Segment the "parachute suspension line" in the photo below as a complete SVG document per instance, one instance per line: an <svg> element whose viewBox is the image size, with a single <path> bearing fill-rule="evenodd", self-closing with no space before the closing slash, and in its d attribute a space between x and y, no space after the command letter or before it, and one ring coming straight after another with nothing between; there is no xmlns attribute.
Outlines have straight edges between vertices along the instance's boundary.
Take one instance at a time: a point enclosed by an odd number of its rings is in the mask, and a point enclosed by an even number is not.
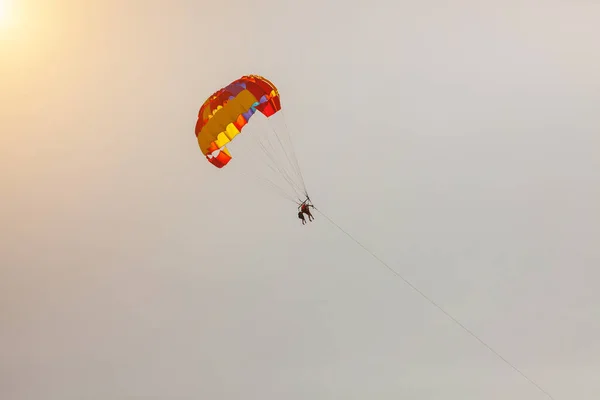
<svg viewBox="0 0 600 400"><path fill-rule="evenodd" d="M347 236L353 241L361 247L382 265L407 284L412 289L450 319L467 333L479 342L491 352L544 394L550 399L555 400L553 396L504 357L501 355L482 339L469 329L467 327L419 289L407 279L385 262L353 236L320 210L315 207L316 212L317 211L334 226Z"/></svg>
<svg viewBox="0 0 600 400"><path fill-rule="evenodd" d="M264 159L261 160L274 172L287 182L291 191L286 191L290 196L299 198L297 203L301 203L303 199L307 197L306 191L301 174L294 168L294 164L290 159L285 147L273 125L271 119L264 118L263 124L268 124L270 129L257 129L256 135L250 135L253 141L262 151L271 162L271 163ZM273 134L277 140L278 144L274 144L275 139L271 138ZM272 135L266 133L271 131ZM290 193L294 192L295 196ZM286 187L285 183L281 182ZM263 120L263 118L258 119Z"/></svg>
<svg viewBox="0 0 600 400"><path fill-rule="evenodd" d="M257 175L257 176L254 177L258 180L261 180L268 183L274 189L283 197L289 200L294 203L297 203L298 201L295 196L291 194L279 185L272 181L271 179ZM264 163L276 174L278 173L277 172L268 162ZM244 173L243 174L247 176L249 175L245 173ZM296 195L297 197L297 192Z"/></svg>
<svg viewBox="0 0 600 400"><path fill-rule="evenodd" d="M283 121L285 135L280 134L275 126L274 122L277 116L273 116L269 118L265 118L265 122L268 124L270 129L277 140L278 146L272 142L270 137L265 134L264 138L269 145L273 154L272 161L280 167L286 173L281 175L285 175L293 182L288 182L297 190L301 192L303 198L307 198L308 195L304 178L297 159L296 154L291 137L282 107L278 113ZM285 138L282 142L282 137L286 137L288 150L284 144ZM285 156L287 163L281 158L281 152ZM290 166L289 170L283 166ZM275 148L279 147L281 151ZM279 160L275 160L275 158L279 158ZM276 155L280 157L273 157ZM294 175L296 179L293 179Z"/></svg>
<svg viewBox="0 0 600 400"><path fill-rule="evenodd" d="M290 160L290 164L294 167L295 167L296 174L299 179L299 183L301 186L303 190L304 195L308 198L308 193L304 178L300 167L296 157L295 156L295 151L293 147L293 144L290 137L289 132L286 131L287 136L289 140L289 146L291 150L291 152L292 160Z"/></svg>
<svg viewBox="0 0 600 400"><path fill-rule="evenodd" d="M264 164L270 168L275 174L279 173L279 174L289 185L295 194L295 195L290 194L289 192L278 186L280 189L288 194L288 196L293 197L297 196L299 198L303 197L298 193L302 191L294 183L287 170L280 165L275 158L274 154L276 154L274 148L272 153L268 151L264 143L259 138L254 135L248 135L252 137L252 141L258 146L267 157L271 160L272 164L267 161L263 159ZM273 147L267 136L266 141ZM273 182L270 183L274 184Z"/></svg>
<svg viewBox="0 0 600 400"><path fill-rule="evenodd" d="M271 185L274 190L275 193L279 194L279 196L295 204L299 203L298 202L298 201L294 199L294 197L290 195L284 190L276 184L269 179L268 178L260 177L262 180ZM249 177L249 175L242 171L242 175ZM259 177L253 177L258 180L259 181Z"/></svg>
<svg viewBox="0 0 600 400"><path fill-rule="evenodd" d="M303 191L295 184L293 179L290 175L288 171L283 168L279 166L273 155L271 154L263 143L259 141L258 144L266 155L268 156L275 165L275 166L284 179L289 183L292 188L296 193L297 197L299 192ZM271 143L270 143L267 138L267 142L273 147ZM274 168L269 165L272 169Z"/></svg>
<svg viewBox="0 0 600 400"><path fill-rule="evenodd" d="M302 193L304 194L305 191L303 187L302 180L300 174L298 170L294 168L294 164L292 163L282 142L275 128L270 124L270 128L278 142L279 146L278 146L287 160L287 164L284 160L280 160L280 163L284 165L289 165L291 172L288 176L290 180L294 181L294 187ZM280 155L280 151L276 149L277 145L273 144L269 137L267 141L271 148L274 154Z"/></svg>
<svg viewBox="0 0 600 400"><path fill-rule="evenodd" d="M246 171L240 171L241 175L249 179L256 179L257 183L262 181L270 185L273 192L277 194L284 199L289 201L295 204L298 204L298 200L296 200L293 196L288 193L282 188L271 180L265 177L251 174Z"/></svg>
<svg viewBox="0 0 600 400"><path fill-rule="evenodd" d="M305 188L304 180L299 167L296 163L296 166L293 161L290 158L280 137L280 136L275 128L271 125L271 128L277 139L279 144L285 155L287 160L294 170L294 171L302 186L304 195L307 195L306 186ZM293 147L291 143L290 144L291 150L293 153Z"/></svg>
<svg viewBox="0 0 600 400"><path fill-rule="evenodd" d="M294 159L295 165L299 173L305 193L308 199L308 193L304 179L303 175L302 174L299 162L295 151L291 133L289 129L287 124L287 120L283 108L279 111L281 112L284 125L284 130L286 133L289 141L293 159Z"/></svg>
<svg viewBox="0 0 600 400"><path fill-rule="evenodd" d="M294 162L290 161L296 168L299 174L300 179L301 179L304 186L305 186L303 177L301 173L301 169L297 157L294 147L293 142L290 131L288 127L286 117L283 109L281 109L280 112L282 115L282 119L284 127L285 136L289 144L291 155L293 161Z"/></svg>
<svg viewBox="0 0 600 400"><path fill-rule="evenodd" d="M282 197L294 203L297 203L297 200L296 200L277 185L269 179L265 178L264 179L265 181L272 185L273 188L278 189L279 192Z"/></svg>
<svg viewBox="0 0 600 400"><path fill-rule="evenodd" d="M251 147L256 146L256 150L243 154L243 153L237 155L241 158L250 157L259 159L276 175L274 176L280 175L286 180L291 187L292 191L283 188L288 186L281 182L278 184L268 177L268 174L261 174L254 170L254 173L250 173L252 169L244 171L240 170L241 174L247 178L254 179L260 184L266 186L281 197L297 205L302 196L298 194L298 189L294 187L293 183L286 176L286 172L279 167L273 157L266 149L260 139L254 135L243 132L243 138L250 137L248 143ZM260 147L261 151L275 163L275 167L262 157L260 157ZM257 133L262 132L259 128ZM251 155L258 155L258 157L254 156Z"/></svg>
<svg viewBox="0 0 600 400"><path fill-rule="evenodd" d="M294 191L295 193L296 199L300 198L301 196L298 195L298 191L297 190L289 179L289 178L282 174L281 169L277 168L284 178L290 185ZM277 173L277 172L273 166L272 166L266 162L265 163L273 172ZM269 155L268 154L264 148L264 147L261 143L261 146L263 149L265 153L265 154ZM294 196L288 193L289 196L293 198L294 198ZM293 200L296 201L298 200Z"/></svg>

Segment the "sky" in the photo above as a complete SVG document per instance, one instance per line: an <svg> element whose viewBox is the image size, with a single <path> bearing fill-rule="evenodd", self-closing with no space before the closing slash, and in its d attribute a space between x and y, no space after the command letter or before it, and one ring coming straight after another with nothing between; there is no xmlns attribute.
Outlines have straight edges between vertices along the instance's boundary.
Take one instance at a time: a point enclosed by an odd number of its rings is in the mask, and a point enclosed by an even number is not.
<svg viewBox="0 0 600 400"><path fill-rule="evenodd" d="M420 1L190 1L106 1L91 3L64 0L24 2L7 7L0 24L0 398L15 400L127 399L312 400L347 399L543 400L545 395L398 278L333 224L341 227L557 399L596 400L600 394L600 270L600 136L600 3L588 0ZM262 74L277 85L308 191L318 210L314 221L302 227L295 206L242 174L254 164L235 161L221 171L207 163L193 135L199 106L213 91L248 73ZM248 146L236 147L241 161Z"/></svg>

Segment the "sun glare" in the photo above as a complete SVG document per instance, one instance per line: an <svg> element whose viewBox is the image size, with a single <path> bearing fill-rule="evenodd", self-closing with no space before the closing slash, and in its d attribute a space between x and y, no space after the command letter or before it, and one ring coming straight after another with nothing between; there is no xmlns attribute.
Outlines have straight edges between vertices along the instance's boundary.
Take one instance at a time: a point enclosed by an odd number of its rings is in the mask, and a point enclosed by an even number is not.
<svg viewBox="0 0 600 400"><path fill-rule="evenodd" d="M0 0L0 27L4 27L11 24L11 20L12 2L11 0Z"/></svg>

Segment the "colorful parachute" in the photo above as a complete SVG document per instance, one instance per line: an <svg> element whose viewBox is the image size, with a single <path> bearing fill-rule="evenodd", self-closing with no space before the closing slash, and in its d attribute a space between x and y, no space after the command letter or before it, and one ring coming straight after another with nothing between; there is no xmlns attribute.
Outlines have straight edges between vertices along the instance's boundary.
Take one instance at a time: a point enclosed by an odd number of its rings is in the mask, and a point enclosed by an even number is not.
<svg viewBox="0 0 600 400"><path fill-rule="evenodd" d="M201 151L212 164L219 168L224 167L231 159L231 155L225 145L237 136L257 110L268 117L278 112L281 108L279 96L277 89L273 84L263 77L255 75L250 75L242 77L216 92L207 99L201 107L199 112L195 131Z"/></svg>
<svg viewBox="0 0 600 400"><path fill-rule="evenodd" d="M283 118L279 92L273 83L260 75L245 75L215 92L205 100L199 110L195 133L200 150L210 163L219 168L224 168L233 158L226 145L230 143L244 130L242 144L249 146L253 141L257 147L237 154L250 157L254 163L257 158L269 169L259 174L260 178L285 197L299 204L309 198L286 124ZM268 129L260 129L260 123L255 123L256 117L252 118L258 110L262 115L269 125ZM280 119L285 127L275 127L275 120ZM248 172L250 165L243 161L243 172ZM248 131L248 124L251 119L253 127Z"/></svg>

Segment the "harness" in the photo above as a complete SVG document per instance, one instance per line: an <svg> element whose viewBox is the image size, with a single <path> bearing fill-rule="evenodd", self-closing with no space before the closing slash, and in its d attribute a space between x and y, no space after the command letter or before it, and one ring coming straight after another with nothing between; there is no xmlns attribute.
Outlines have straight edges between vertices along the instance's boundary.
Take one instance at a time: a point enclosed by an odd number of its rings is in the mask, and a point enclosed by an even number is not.
<svg viewBox="0 0 600 400"><path fill-rule="evenodd" d="M299 205L298 209L303 212L309 212L309 206L313 205L309 197L307 196L305 200Z"/></svg>

